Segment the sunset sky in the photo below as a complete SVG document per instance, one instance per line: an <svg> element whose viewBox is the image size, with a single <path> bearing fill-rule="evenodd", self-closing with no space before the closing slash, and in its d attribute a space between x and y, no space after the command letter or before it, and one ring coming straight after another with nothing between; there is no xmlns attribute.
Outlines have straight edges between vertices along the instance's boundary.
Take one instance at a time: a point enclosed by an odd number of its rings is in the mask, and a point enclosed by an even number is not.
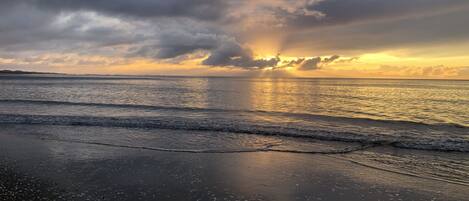
<svg viewBox="0 0 469 201"><path fill-rule="evenodd" d="M227 0L9 0L2 0L0 8L0 69L95 74L194 75L198 76L213 75L324 77L382 77L405 78L450 78L469 79L469 1L465 0Z"/></svg>

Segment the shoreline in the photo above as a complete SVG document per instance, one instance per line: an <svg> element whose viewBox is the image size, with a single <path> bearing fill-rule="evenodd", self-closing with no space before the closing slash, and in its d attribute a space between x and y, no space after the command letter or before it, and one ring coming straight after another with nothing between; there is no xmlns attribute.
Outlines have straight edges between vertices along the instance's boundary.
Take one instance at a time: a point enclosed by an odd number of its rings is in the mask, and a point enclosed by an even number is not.
<svg viewBox="0 0 469 201"><path fill-rule="evenodd" d="M18 188L31 188L38 196L47 195L55 196L49 200L190 200L342 200L457 200L467 199L464 186L388 172L367 167L342 159L325 155L269 152L241 153L197 153L175 153L147 150L136 150L102 146L94 144L80 144L46 141L25 136L0 133L0 175L13 175L17 175L12 181L23 181ZM6 180L0 177L0 186L16 186L11 184L4 185ZM29 182L28 178L34 178L34 182Z"/></svg>

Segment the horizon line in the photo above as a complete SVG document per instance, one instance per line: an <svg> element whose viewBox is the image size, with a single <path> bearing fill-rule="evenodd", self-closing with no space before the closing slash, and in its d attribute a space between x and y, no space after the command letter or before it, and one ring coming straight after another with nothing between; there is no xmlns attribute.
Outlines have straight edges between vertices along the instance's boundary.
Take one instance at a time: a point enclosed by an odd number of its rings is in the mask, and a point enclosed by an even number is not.
<svg viewBox="0 0 469 201"><path fill-rule="evenodd" d="M359 79L392 80L430 80L465 81L469 81L469 78L424 78L402 77L330 77L306 77L284 76L254 76L232 75L191 75L157 74L110 74L88 73L72 73L50 72L32 71L16 70L2 69L0 71L0 75L36 75L56 75L79 76L119 76L152 77L172 77L203 78L264 78L287 79Z"/></svg>

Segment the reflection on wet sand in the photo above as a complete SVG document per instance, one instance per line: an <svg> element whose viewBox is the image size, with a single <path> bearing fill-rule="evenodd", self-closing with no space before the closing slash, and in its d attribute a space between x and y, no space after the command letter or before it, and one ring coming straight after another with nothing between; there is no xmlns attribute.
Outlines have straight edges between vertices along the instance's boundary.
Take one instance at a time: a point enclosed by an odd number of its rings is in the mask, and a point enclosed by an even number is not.
<svg viewBox="0 0 469 201"><path fill-rule="evenodd" d="M343 200L377 199L386 200L395 199L426 200L443 198L447 200L462 200L465 192L458 185L448 184L379 171L326 156L301 154L275 153L271 152L220 154L200 154L170 153L61 142L46 141L25 136L22 137L0 134L1 151L0 156L2 162L14 157L17 170L57 184L65 192L63 196L79 200L86 198L93 200L131 200L140 199L149 200L153 199L164 200L224 200ZM17 147L24 147L19 152Z"/></svg>

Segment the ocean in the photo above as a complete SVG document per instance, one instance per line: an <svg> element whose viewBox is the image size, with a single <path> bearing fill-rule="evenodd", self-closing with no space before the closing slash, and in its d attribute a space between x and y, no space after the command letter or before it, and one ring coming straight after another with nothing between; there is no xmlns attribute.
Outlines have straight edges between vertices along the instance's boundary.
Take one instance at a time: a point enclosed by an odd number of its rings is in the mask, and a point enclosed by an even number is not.
<svg viewBox="0 0 469 201"><path fill-rule="evenodd" d="M44 140L171 152L207 153L258 152L286 152L302 154L329 154L369 166L392 171L469 186L469 81L455 80L433 80L285 78L196 77L132 76L22 75L1 75L0 80L0 128L6 133ZM381 146L385 151L368 151ZM94 157L85 153L76 157Z"/></svg>

